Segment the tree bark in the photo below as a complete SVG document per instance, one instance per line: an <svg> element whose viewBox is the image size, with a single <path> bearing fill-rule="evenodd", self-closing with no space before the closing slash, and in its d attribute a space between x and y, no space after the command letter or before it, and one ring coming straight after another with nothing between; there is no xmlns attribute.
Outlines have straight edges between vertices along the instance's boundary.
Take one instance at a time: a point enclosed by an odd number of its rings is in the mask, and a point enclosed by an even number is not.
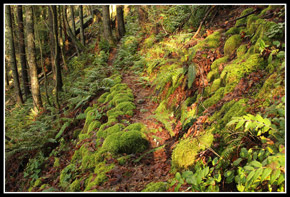
<svg viewBox="0 0 290 197"><path fill-rule="evenodd" d="M82 44L85 45L84 31L83 24L83 6L81 5L79 6L79 10L80 24L80 39Z"/></svg>
<svg viewBox="0 0 290 197"><path fill-rule="evenodd" d="M73 5L68 6L70 7L71 14L72 28L72 33L75 37L76 34L75 32L76 32L75 24L74 9Z"/></svg>
<svg viewBox="0 0 290 197"><path fill-rule="evenodd" d="M56 75L56 87L57 91L62 91L62 86L63 86L61 73L60 62L60 48L58 40L58 33L57 12L56 5L52 6L50 6L50 11L52 12L53 20L53 26L54 44L54 60Z"/></svg>
<svg viewBox="0 0 290 197"><path fill-rule="evenodd" d="M17 66L16 59L14 43L13 32L11 17L11 10L10 5L7 5L5 11L6 25L8 38L9 50L9 57L12 70L13 77L14 81L16 99L18 104L23 104L22 92L21 91L19 79Z"/></svg>
<svg viewBox="0 0 290 197"><path fill-rule="evenodd" d="M114 41L110 24L110 20L109 5L104 5L102 6L103 16L103 23L104 31L104 35L107 41L112 45L114 45L115 42Z"/></svg>
<svg viewBox="0 0 290 197"><path fill-rule="evenodd" d="M53 16L49 6L48 7L48 19L49 25L48 23L49 29L49 35L50 57L51 66L53 75L53 79L56 81L55 61L54 58L55 57L54 52L54 46L55 40L54 42L53 27Z"/></svg>
<svg viewBox="0 0 290 197"><path fill-rule="evenodd" d="M26 14L26 25L27 43L28 61L30 73L31 86L32 98L33 98L34 110L38 112L43 106L42 103L40 91L38 76L37 70L36 57L35 53L34 32L34 31L33 10L31 5L27 6L25 6Z"/></svg>
<svg viewBox="0 0 290 197"><path fill-rule="evenodd" d="M121 5L117 5L117 16L116 14L117 19L118 35L118 39L121 39L125 34L125 26L124 21L123 10L123 6Z"/></svg>
<svg viewBox="0 0 290 197"><path fill-rule="evenodd" d="M22 5L18 5L17 8L17 14L18 28L19 52L20 60L22 75L22 81L24 89L24 91L26 99L28 98L31 93L30 90L29 85L28 70L26 62L25 44L24 39L24 31L23 18Z"/></svg>

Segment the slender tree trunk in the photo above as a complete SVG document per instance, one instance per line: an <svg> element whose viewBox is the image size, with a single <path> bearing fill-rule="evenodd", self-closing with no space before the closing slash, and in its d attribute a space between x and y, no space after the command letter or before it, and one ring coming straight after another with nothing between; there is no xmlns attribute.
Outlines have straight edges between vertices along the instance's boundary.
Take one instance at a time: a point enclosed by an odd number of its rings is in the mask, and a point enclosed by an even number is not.
<svg viewBox="0 0 290 197"><path fill-rule="evenodd" d="M103 14L103 21L104 31L104 35L108 42L112 45L114 45L115 42L114 41L110 24L110 20L109 5L104 5L102 6Z"/></svg>
<svg viewBox="0 0 290 197"><path fill-rule="evenodd" d="M8 64L8 61L5 55L5 86L8 90L9 86L9 77L8 72L9 72L7 64Z"/></svg>
<svg viewBox="0 0 290 197"><path fill-rule="evenodd" d="M67 28L67 32L69 36L74 44L77 50L78 54L80 53L78 52L85 50L84 44L83 46L82 43L77 39L76 38L69 26L67 19L66 8L66 6L64 6L63 9L64 20Z"/></svg>
<svg viewBox="0 0 290 197"><path fill-rule="evenodd" d="M117 19L118 35L118 39L121 39L125 34L125 27L123 13L123 6L121 5L117 5L117 16L116 14Z"/></svg>
<svg viewBox="0 0 290 197"><path fill-rule="evenodd" d="M53 19L53 26L54 44L54 59L55 63L56 77L56 88L58 91L62 91L62 86L63 86L61 73L60 62L60 48L58 40L58 33L57 16L57 9L55 5L54 6L50 6L50 9L52 13Z"/></svg>
<svg viewBox="0 0 290 197"><path fill-rule="evenodd" d="M13 77L14 81L14 85L16 98L18 104L23 104L22 92L21 91L18 73L17 65L16 60L14 43L13 32L11 17L11 10L10 5L7 5L5 11L6 24L8 41L9 47L9 57L12 70Z"/></svg>
<svg viewBox="0 0 290 197"><path fill-rule="evenodd" d="M50 57L51 66L53 75L53 78L56 82L56 74L55 67L56 69L55 63L54 56L55 58L54 51L54 46L55 40L54 42L53 27L53 16L49 6L48 7L48 19L49 25L48 23L49 29L49 35Z"/></svg>
<svg viewBox="0 0 290 197"><path fill-rule="evenodd" d="M84 29L83 26L83 6L81 5L79 6L79 10L80 24L80 39L82 44L85 45Z"/></svg>
<svg viewBox="0 0 290 197"><path fill-rule="evenodd" d="M29 87L28 70L26 62L25 44L24 39L24 33L23 18L22 5L18 5L17 8L17 12L18 30L19 50L20 60L22 75L22 79L24 90L25 96L27 100L28 97L31 93Z"/></svg>
<svg viewBox="0 0 290 197"><path fill-rule="evenodd" d="M74 6L72 5L68 6L70 7L71 14L72 28L72 33L75 37L76 33L74 32L76 32L75 23L74 10Z"/></svg>
<svg viewBox="0 0 290 197"><path fill-rule="evenodd" d="M41 63L42 71L44 74L45 91L46 98L47 100L47 102L51 107L52 105L49 98L48 90L47 85L48 85L46 70L45 72L44 66L43 55L42 44L40 38L39 31L37 27L35 27L35 36L37 39L39 45L40 53ZM34 16L34 19L36 19L36 16Z"/></svg>
<svg viewBox="0 0 290 197"><path fill-rule="evenodd" d="M34 106L34 111L38 111L43 107L42 104L38 77L36 59L35 51L34 34L34 27L33 14L33 10L31 5L27 6L25 6L26 13L26 26L27 42L28 62L30 70L31 89Z"/></svg>

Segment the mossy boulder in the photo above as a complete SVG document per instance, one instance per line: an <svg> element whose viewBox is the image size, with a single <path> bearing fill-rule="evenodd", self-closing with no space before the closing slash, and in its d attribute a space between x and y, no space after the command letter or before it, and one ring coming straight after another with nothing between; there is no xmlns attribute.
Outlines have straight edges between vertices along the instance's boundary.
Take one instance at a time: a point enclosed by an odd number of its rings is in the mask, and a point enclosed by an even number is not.
<svg viewBox="0 0 290 197"><path fill-rule="evenodd" d="M240 45L236 52L237 54L237 58L239 58L243 56L247 51L247 45L245 44L241 45Z"/></svg>
<svg viewBox="0 0 290 197"><path fill-rule="evenodd" d="M119 133L117 132L123 131L121 130L125 128L125 126L123 124L119 123L115 124L115 125L108 128L104 130L101 130L97 132L97 137L100 138L104 138L104 139L108 136L114 133Z"/></svg>
<svg viewBox="0 0 290 197"><path fill-rule="evenodd" d="M209 147L210 147L213 141L213 136L211 132L212 131L207 131L202 135L201 135L196 138L191 138L189 137L180 141L177 145L173 151L172 156L172 165L178 169L186 169L194 165L196 158L196 157L200 151L204 150Z"/></svg>
<svg viewBox="0 0 290 197"><path fill-rule="evenodd" d="M209 98L203 102L203 106L206 108L207 108L213 105L214 104L216 104L222 97L223 99L224 93L224 87L219 88L210 98Z"/></svg>
<svg viewBox="0 0 290 197"><path fill-rule="evenodd" d="M228 108L227 107L227 111L225 111L225 113L222 119L220 120L221 124L225 125L227 123L231 120L232 117L236 117L241 116L246 114L247 104L248 99L240 99L239 101L231 103L234 104Z"/></svg>
<svg viewBox="0 0 290 197"><path fill-rule="evenodd" d="M169 184L166 182L152 182L146 185L146 187L140 192L166 192L169 187Z"/></svg>
<svg viewBox="0 0 290 197"><path fill-rule="evenodd" d="M212 84L210 88L210 92L212 93L219 89L221 86L221 79L219 78L217 79L215 79Z"/></svg>
<svg viewBox="0 0 290 197"><path fill-rule="evenodd" d="M240 45L242 41L241 36L238 34L236 34L227 39L226 43L225 41L224 50L224 54L225 56L229 56L233 54L235 51Z"/></svg>
<svg viewBox="0 0 290 197"><path fill-rule="evenodd" d="M80 185L80 181L81 180L77 179L73 181L69 187L68 191L71 192L77 192L81 191L80 188L81 190Z"/></svg>
<svg viewBox="0 0 290 197"><path fill-rule="evenodd" d="M114 154L122 153L126 153L128 154L142 152L148 147L148 142L139 130L131 130L130 131L124 132L120 132L114 133L108 136L105 140L103 144L103 148Z"/></svg>
<svg viewBox="0 0 290 197"><path fill-rule="evenodd" d="M217 59L212 63L211 67L211 71L208 73L207 78L208 81L211 82L215 79L217 79L219 76L219 66L222 64L226 63L228 59L228 56L223 56L225 57L222 57L218 59Z"/></svg>

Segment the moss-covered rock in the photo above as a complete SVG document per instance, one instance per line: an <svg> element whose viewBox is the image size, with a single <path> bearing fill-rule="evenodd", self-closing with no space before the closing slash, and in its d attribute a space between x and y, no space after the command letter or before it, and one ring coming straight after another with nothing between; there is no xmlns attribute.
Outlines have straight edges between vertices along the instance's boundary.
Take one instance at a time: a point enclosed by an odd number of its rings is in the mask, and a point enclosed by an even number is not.
<svg viewBox="0 0 290 197"><path fill-rule="evenodd" d="M228 110L229 111L225 111L225 113L222 119L221 118L221 123L224 124L228 123L231 119L232 117L236 117L241 116L246 114L247 104L248 99L240 99L240 100L234 103L233 104Z"/></svg>
<svg viewBox="0 0 290 197"><path fill-rule="evenodd" d="M60 174L60 186L64 189L66 190L69 186L71 182L72 181L74 176L75 176L74 173L76 169L76 168L75 164L72 163L70 164L63 169Z"/></svg>
<svg viewBox="0 0 290 197"><path fill-rule="evenodd" d="M247 45L245 44L241 45L240 45L236 52L237 54L237 58L239 58L243 56L247 51Z"/></svg>
<svg viewBox="0 0 290 197"><path fill-rule="evenodd" d="M145 138L141 133L140 131L136 130L129 130L131 131L124 132L120 132L114 133L108 136L105 140L103 144L103 148L110 152L114 154L121 153L126 153L128 154L141 152L145 150L148 146L148 142Z"/></svg>
<svg viewBox="0 0 290 197"><path fill-rule="evenodd" d="M219 89L221 85L221 79L219 78L217 79L215 79L212 84L210 88L211 93L212 93Z"/></svg>
<svg viewBox="0 0 290 197"><path fill-rule="evenodd" d="M224 93L224 87L219 88L210 98L209 98L203 102L203 106L206 108L207 108L213 105L214 104L216 104L222 97L223 99Z"/></svg>
<svg viewBox="0 0 290 197"><path fill-rule="evenodd" d="M243 17L245 18L242 18L236 21L236 22L235 26L239 26L245 24L247 20L247 17ZM255 10L253 9L255 8L249 7L251 8L248 8L242 11L241 15L239 16L243 16Z"/></svg>
<svg viewBox="0 0 290 197"><path fill-rule="evenodd" d="M166 192L169 187L169 184L166 182L150 182L150 183L146 185L146 187L140 192Z"/></svg>
<svg viewBox="0 0 290 197"><path fill-rule="evenodd" d="M115 124L115 125L108 128L107 129L98 131L97 136L99 138L104 138L104 139L108 136L112 134L117 133L121 131L123 131L121 130L125 128L125 126L123 124L119 123Z"/></svg>
<svg viewBox="0 0 290 197"><path fill-rule="evenodd" d="M213 141L213 136L211 132L212 131L207 131L202 135L201 135L196 138L190 138L190 137L180 141L177 145L173 151L172 156L172 165L177 168L187 169L187 168L195 164L196 157L201 150L205 150L206 148L210 147Z"/></svg>
<svg viewBox="0 0 290 197"><path fill-rule="evenodd" d="M236 35L232 35L230 38L229 37L225 43L224 48L224 54L225 56L229 56L233 54L235 51L240 45L242 41L241 36L238 34L234 34Z"/></svg>

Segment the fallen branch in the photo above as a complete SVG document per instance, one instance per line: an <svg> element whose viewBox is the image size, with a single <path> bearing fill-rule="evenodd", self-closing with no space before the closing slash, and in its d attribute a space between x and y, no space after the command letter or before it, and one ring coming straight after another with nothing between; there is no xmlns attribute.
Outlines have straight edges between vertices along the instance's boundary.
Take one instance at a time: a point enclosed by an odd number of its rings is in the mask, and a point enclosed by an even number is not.
<svg viewBox="0 0 290 197"><path fill-rule="evenodd" d="M232 22L246 17L250 15L255 13L256 12L260 10L261 9L255 9L255 10L247 14L232 20L231 20L227 22Z"/></svg>
<svg viewBox="0 0 290 197"><path fill-rule="evenodd" d="M216 6L214 4L207 12L201 22L197 31L193 37L194 38L197 36L200 31L203 24L209 14Z"/></svg>

